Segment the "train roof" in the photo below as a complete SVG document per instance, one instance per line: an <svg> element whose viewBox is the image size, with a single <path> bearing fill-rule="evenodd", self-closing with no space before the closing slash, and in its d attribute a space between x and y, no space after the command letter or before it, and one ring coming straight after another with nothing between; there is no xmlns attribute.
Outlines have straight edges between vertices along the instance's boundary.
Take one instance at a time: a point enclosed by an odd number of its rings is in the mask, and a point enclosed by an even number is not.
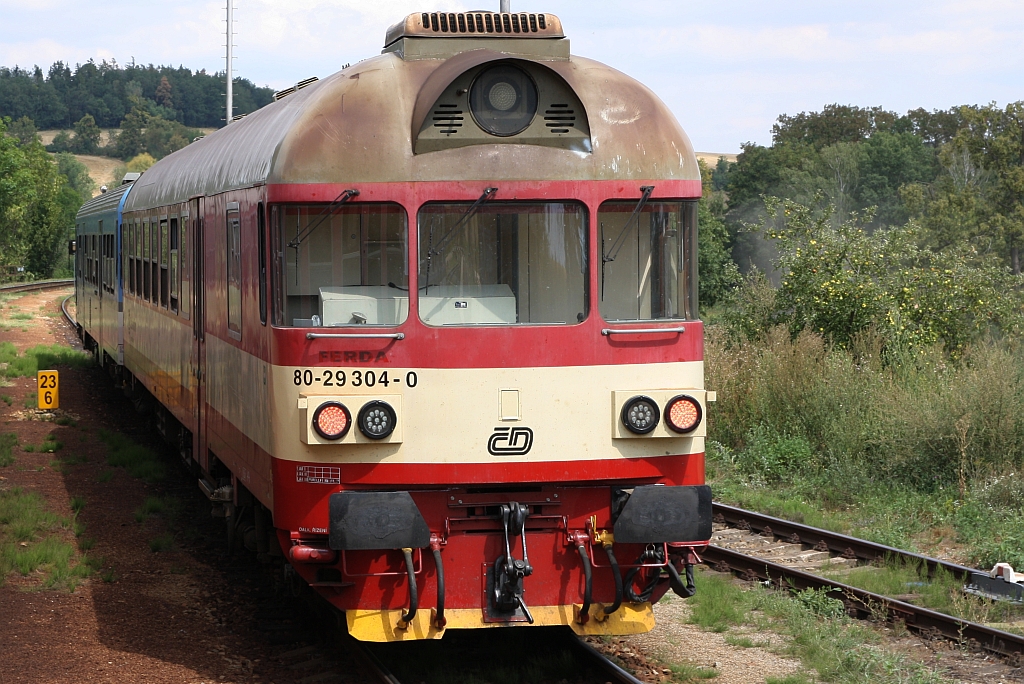
<svg viewBox="0 0 1024 684"><path fill-rule="evenodd" d="M77 213L77 217L84 217L97 214L103 214L116 211L123 195L131 188L131 183L126 183L103 192L84 203Z"/></svg>
<svg viewBox="0 0 1024 684"><path fill-rule="evenodd" d="M669 109L652 91L634 79L599 62L571 55L556 17L548 14L547 30L521 36L430 31L430 15L413 15L389 30L385 52L299 89L170 155L149 169L134 185L124 210L148 209L262 184L410 182L415 181L564 180L696 180L701 176L691 143ZM581 123L589 138L569 145L521 144L514 138L481 140L445 148L443 138L427 151L417 146L417 126L428 127L432 107L460 76L481 66L501 62L529 65L540 77L565 84L584 111Z"/></svg>

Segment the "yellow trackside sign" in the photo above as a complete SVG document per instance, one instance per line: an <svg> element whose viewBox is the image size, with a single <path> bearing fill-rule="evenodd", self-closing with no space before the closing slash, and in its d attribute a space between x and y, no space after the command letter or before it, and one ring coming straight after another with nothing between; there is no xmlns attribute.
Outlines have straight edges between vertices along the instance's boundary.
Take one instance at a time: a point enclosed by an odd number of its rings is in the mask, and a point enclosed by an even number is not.
<svg viewBox="0 0 1024 684"><path fill-rule="evenodd" d="M47 410L59 408L58 380L58 371L38 371L37 376L37 389L38 393L37 400L37 408Z"/></svg>

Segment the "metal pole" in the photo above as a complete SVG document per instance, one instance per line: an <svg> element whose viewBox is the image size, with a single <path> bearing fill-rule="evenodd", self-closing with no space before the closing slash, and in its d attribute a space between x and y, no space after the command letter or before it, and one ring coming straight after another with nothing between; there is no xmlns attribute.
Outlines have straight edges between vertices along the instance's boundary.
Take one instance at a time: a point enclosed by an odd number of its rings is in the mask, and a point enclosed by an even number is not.
<svg viewBox="0 0 1024 684"><path fill-rule="evenodd" d="M500 0L500 13L511 13L510 4L510 0Z"/></svg>
<svg viewBox="0 0 1024 684"><path fill-rule="evenodd" d="M226 41L226 125L231 122L233 115L233 74L232 65L233 57L232 53L233 49L233 4L234 0L227 0L227 5L226 12L227 16Z"/></svg>

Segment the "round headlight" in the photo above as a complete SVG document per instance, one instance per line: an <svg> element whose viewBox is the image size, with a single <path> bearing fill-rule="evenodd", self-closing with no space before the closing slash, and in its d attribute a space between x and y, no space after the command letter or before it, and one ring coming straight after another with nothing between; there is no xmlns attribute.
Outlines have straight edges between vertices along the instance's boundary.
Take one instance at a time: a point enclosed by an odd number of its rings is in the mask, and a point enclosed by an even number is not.
<svg viewBox="0 0 1024 684"><path fill-rule="evenodd" d="M395 411L390 405L383 401L375 400L364 405L358 414L358 426L363 435L368 438L377 440L385 438L392 434L396 426L397 418Z"/></svg>
<svg viewBox="0 0 1024 684"><path fill-rule="evenodd" d="M697 400L687 395L679 395L670 400L666 406L664 414L667 426L677 433L689 433L698 427L702 418L702 408Z"/></svg>
<svg viewBox="0 0 1024 684"><path fill-rule="evenodd" d="M519 134L530 125L537 111L537 92L536 87L529 75L519 68L508 65L499 65L486 70L477 76L470 90L470 110L475 121L483 130L492 135L505 137Z"/></svg>
<svg viewBox="0 0 1024 684"><path fill-rule="evenodd" d="M351 417L347 408L339 402L326 402L318 407L313 414L312 423L314 429L322 438L330 440L339 440L347 434L351 426Z"/></svg>
<svg viewBox="0 0 1024 684"><path fill-rule="evenodd" d="M660 412L658 406L651 398L644 396L637 396L630 399L623 407L621 414L621 421L627 429L636 434L646 434L652 431L659 424Z"/></svg>

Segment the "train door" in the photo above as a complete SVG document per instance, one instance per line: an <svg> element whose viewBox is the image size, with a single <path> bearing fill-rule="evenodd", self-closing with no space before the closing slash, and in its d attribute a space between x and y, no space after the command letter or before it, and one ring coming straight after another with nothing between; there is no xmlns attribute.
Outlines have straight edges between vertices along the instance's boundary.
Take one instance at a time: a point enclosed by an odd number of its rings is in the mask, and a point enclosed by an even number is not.
<svg viewBox="0 0 1024 684"><path fill-rule="evenodd" d="M191 224L193 268L191 288L192 296L193 343L191 365L196 382L193 406L193 422L195 429L193 436L193 455L204 470L209 469L207 439L206 380L205 317L205 284L206 280L205 261L204 217L204 199L200 197L190 201L190 218Z"/></svg>

